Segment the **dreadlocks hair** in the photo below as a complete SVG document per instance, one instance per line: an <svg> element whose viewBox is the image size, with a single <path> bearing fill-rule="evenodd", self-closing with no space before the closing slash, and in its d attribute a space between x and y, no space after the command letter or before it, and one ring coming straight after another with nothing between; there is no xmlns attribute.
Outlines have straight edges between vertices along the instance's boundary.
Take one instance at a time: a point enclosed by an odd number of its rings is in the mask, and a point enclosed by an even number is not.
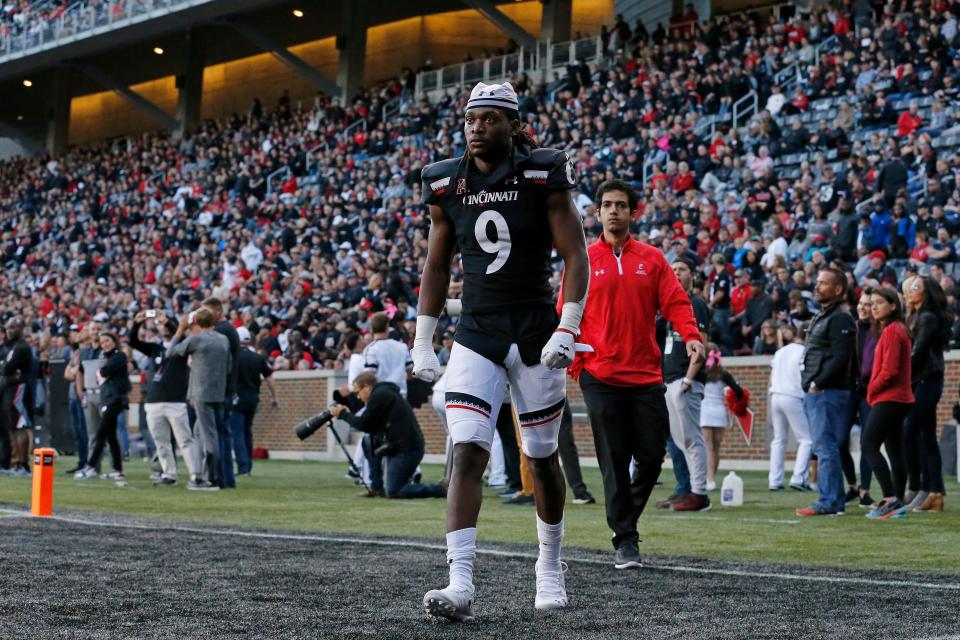
<svg viewBox="0 0 960 640"><path fill-rule="evenodd" d="M526 123L521 122L518 132L512 138L514 146L525 146L531 149L538 149L540 146L529 129Z"/></svg>

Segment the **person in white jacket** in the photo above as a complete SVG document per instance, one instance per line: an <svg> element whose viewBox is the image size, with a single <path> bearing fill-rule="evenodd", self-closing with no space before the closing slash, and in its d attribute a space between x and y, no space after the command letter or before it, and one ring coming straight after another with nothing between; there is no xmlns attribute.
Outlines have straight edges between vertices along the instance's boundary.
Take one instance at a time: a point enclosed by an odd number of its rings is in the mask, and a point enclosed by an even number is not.
<svg viewBox="0 0 960 640"><path fill-rule="evenodd" d="M807 481L812 445L809 425L803 407L803 391L801 385L801 367L804 351L802 332L796 333L791 325L783 325L779 330L783 346L775 353L771 362L771 378L769 391L771 416L774 432L770 450L770 465L768 483L770 491L782 490L784 477L784 456L788 435L788 428L792 430L798 446L790 488L801 491L811 490Z"/></svg>

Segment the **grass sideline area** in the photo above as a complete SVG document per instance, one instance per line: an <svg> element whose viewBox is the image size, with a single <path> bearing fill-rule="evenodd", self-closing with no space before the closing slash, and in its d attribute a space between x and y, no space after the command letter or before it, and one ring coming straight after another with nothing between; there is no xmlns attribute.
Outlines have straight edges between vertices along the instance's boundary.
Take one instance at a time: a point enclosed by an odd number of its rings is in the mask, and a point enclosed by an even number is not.
<svg viewBox="0 0 960 640"><path fill-rule="evenodd" d="M955 478L947 478L946 512L939 514L911 514L903 521L871 522L863 517L865 511L852 504L844 517L796 518L794 509L811 503L813 493L768 492L765 472L744 472L745 504L739 508L720 507L718 491L710 494L715 507L707 513L682 514L653 508L653 501L667 496L674 477L666 468L641 522L641 554L883 570L900 570L960 574L960 505ZM239 478L237 490L210 493L186 491L182 482L172 487L153 487L146 464L133 460L126 465L128 487L102 480L75 481L61 472L73 466L72 456L57 459L58 474L54 488L54 507L141 516L183 522L315 532L421 538L440 544L445 533L445 499L401 500L356 498L357 487L344 478L345 463L257 461L252 477ZM572 505L569 493L566 520L566 546L612 551L601 498L602 488L598 469L584 468L585 481L600 503L583 506ZM504 506L487 488L479 525L481 546L485 540L536 544L533 506ZM0 504L30 506L31 479L0 477ZM441 473L439 465L424 465L425 480L437 479Z"/></svg>

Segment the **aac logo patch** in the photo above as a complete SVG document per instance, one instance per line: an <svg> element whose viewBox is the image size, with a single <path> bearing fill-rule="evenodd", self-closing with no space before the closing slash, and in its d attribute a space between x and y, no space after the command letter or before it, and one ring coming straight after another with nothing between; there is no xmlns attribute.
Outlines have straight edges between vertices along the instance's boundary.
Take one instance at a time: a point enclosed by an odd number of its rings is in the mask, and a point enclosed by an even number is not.
<svg viewBox="0 0 960 640"><path fill-rule="evenodd" d="M545 170L524 170L523 174L524 178L530 180L536 184L546 184L548 178L549 172Z"/></svg>
<svg viewBox="0 0 960 640"><path fill-rule="evenodd" d="M448 176L430 183L430 186L434 193L438 195L442 195L445 191L450 182L450 177Z"/></svg>

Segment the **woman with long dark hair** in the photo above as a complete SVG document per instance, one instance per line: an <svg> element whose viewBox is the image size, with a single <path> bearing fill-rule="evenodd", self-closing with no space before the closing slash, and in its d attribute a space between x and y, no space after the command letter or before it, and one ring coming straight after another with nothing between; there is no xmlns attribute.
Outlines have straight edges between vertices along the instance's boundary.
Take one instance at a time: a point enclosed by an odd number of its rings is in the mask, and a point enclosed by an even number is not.
<svg viewBox="0 0 960 640"><path fill-rule="evenodd" d="M101 421L95 436L91 453L86 467L75 473L75 479L84 480L97 477L96 468L106 445L109 445L114 471L104 474L104 479L117 480L124 480L122 453L117 432L119 415L128 408L128 395L131 389L127 358L119 347L119 340L116 334L106 332L101 334L99 339L103 362L98 374L100 381L100 404L99 409Z"/></svg>
<svg viewBox="0 0 960 640"><path fill-rule="evenodd" d="M861 429L861 441L870 411L870 406L867 401L867 390L873 367L875 350L879 334L879 329L873 319L872 308L873 287L865 287L855 305L857 316L857 335L854 383L849 405L849 429L856 423ZM848 489L845 498L848 503L858 498L860 508L870 508L874 503L869 493L872 473L867 457L862 455L860 461L860 484L857 484L856 467L849 450L850 431L840 443L840 455L843 471L848 483Z"/></svg>
<svg viewBox="0 0 960 640"><path fill-rule="evenodd" d="M908 508L920 512L939 512L943 510L945 488L943 478L941 457L936 437L936 411L943 392L944 378L944 352L948 347L953 318L942 288L936 280L928 276L916 276L905 291L908 310L907 327L913 341L911 368L915 404L906 422L904 436L909 474Z"/></svg>
<svg viewBox="0 0 960 640"><path fill-rule="evenodd" d="M862 448L883 491L883 499L874 510L867 514L867 518L883 520L906 517L907 510L902 502L906 481L906 463L903 450L902 423L909 412L914 399L910 384L909 365L911 354L911 343L903 322L903 306L897 291L889 287L879 287L871 296L871 304L874 321L882 328L876 347L872 372L867 391L867 401L871 407L864 432ZM889 465L880 451L882 445L891 461Z"/></svg>

